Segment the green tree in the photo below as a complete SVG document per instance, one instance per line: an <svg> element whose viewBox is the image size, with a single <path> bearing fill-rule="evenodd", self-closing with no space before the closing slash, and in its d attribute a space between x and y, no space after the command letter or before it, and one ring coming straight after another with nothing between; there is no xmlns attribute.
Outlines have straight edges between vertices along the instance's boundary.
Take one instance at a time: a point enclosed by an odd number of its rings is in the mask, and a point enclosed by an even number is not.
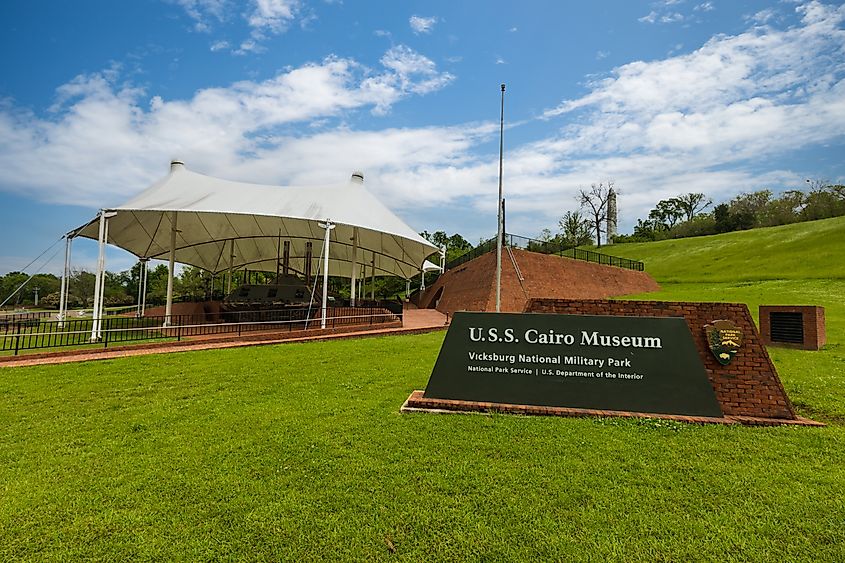
<svg viewBox="0 0 845 563"><path fill-rule="evenodd" d="M35 274L27 285L22 291L24 295L23 303L29 305L34 305L34 293L36 288L38 289L39 301L39 306L42 306L41 299L48 294L58 292L61 283L59 278L52 274Z"/></svg>
<svg viewBox="0 0 845 563"><path fill-rule="evenodd" d="M74 296L74 298L81 302L84 307L89 307L93 306L93 296L95 284L95 274L82 270L73 270L68 279L68 286L69 294Z"/></svg>
<svg viewBox="0 0 845 563"><path fill-rule="evenodd" d="M25 295L26 287L20 290L15 293L18 288L30 277L22 272L10 272L0 278L0 303L6 302L6 307L19 305L23 302Z"/></svg>
<svg viewBox="0 0 845 563"><path fill-rule="evenodd" d="M730 213L734 227L732 230L742 230L751 228L760 225L764 222L767 210L772 198L772 192L769 190L762 190L754 192L745 192L740 194L731 200L729 204Z"/></svg>
<svg viewBox="0 0 845 563"><path fill-rule="evenodd" d="M837 185L827 185L826 189L838 199L844 201L845 201L845 185L835 184Z"/></svg>
<svg viewBox="0 0 845 563"><path fill-rule="evenodd" d="M567 211L559 222L560 232L560 243L565 248L571 248L589 244L593 242L591 235L591 227L590 220L585 217L578 211Z"/></svg>
<svg viewBox="0 0 845 563"><path fill-rule="evenodd" d="M581 188L577 197L582 209L586 209L590 215L589 226L594 231L596 238L596 243L600 248L602 241L601 236L602 230L601 226L607 220L607 204L610 192L615 187L613 182L591 184L589 191Z"/></svg>
<svg viewBox="0 0 845 563"><path fill-rule="evenodd" d="M203 269L192 266L185 266L175 281L176 282L174 292L180 296L187 299L197 301L203 300L208 298L210 291L211 274Z"/></svg>
<svg viewBox="0 0 845 563"><path fill-rule="evenodd" d="M684 215L685 213L677 198L672 198L667 200L662 200L658 202L655 208L651 210L648 217L655 230L663 230L667 231L672 229Z"/></svg>
<svg viewBox="0 0 845 563"><path fill-rule="evenodd" d="M147 303L150 305L160 305L166 303L168 272L168 265L160 264L149 270L147 281Z"/></svg>
<svg viewBox="0 0 845 563"><path fill-rule="evenodd" d="M129 271L119 272L117 273L106 271L104 278L105 282L104 293L104 304L108 306L125 305L129 305L135 303L136 297L128 293L127 289L127 285L130 279Z"/></svg>
<svg viewBox="0 0 845 563"><path fill-rule="evenodd" d="M805 194L798 190L788 190L775 199L769 201L765 209L764 215L758 223L762 226L771 226L782 225L792 223L800 220L800 215L801 211L806 205Z"/></svg>
<svg viewBox="0 0 845 563"><path fill-rule="evenodd" d="M445 245L446 249L446 262L458 257L473 249L473 245L458 233L449 236L443 231L438 231L431 233L424 231L419 234L433 244L441 248Z"/></svg>
<svg viewBox="0 0 845 563"><path fill-rule="evenodd" d="M633 234L637 239L645 241L651 241L656 240L658 230L664 231L662 223L658 229L657 224L654 220L648 219L647 220L639 219L634 227Z"/></svg>
<svg viewBox="0 0 845 563"><path fill-rule="evenodd" d="M690 221L697 215L712 204L712 200L708 198L702 193L687 193L673 198L677 209L683 214L683 220Z"/></svg>

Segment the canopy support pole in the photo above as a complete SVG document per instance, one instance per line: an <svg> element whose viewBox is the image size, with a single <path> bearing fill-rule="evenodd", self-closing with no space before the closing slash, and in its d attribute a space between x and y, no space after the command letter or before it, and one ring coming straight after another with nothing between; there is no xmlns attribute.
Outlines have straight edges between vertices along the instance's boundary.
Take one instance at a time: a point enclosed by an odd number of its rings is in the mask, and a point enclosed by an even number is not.
<svg viewBox="0 0 845 563"><path fill-rule="evenodd" d="M306 285L310 286L312 281L313 249L313 245L311 241L307 241L305 245L306 249L305 254L305 260L304 269Z"/></svg>
<svg viewBox="0 0 845 563"><path fill-rule="evenodd" d="M102 334L105 305L104 306L105 280L105 276L106 272L105 267L105 251L103 257L103 265L101 275L102 280L100 286L100 301L98 319L99 317L97 336L98 340L102 338ZM112 214L106 216L105 226L104 249L108 241L109 235L109 224L110 226L109 218L114 215Z"/></svg>
<svg viewBox="0 0 845 563"><path fill-rule="evenodd" d="M421 292L425 290L425 273L424 269L420 269L421 281L421 285L420 290Z"/></svg>
<svg viewBox="0 0 845 563"><path fill-rule="evenodd" d="M96 275L95 276L94 300L92 314L92 330L90 340L94 343L98 337L98 324L99 320L98 315L100 309L101 283L101 272L104 266L105 241L104 243L106 218L105 211L100 210L98 242L99 250Z"/></svg>
<svg viewBox="0 0 845 563"><path fill-rule="evenodd" d="M276 270L276 274L274 283L278 285L280 282L279 278L280 274L281 258L282 247L281 228L279 231L278 243L277 247Z"/></svg>
<svg viewBox="0 0 845 563"><path fill-rule="evenodd" d="M66 235L66 241L64 267L62 275L60 293L60 303L58 319L58 327L63 327L66 316L68 287L68 281L70 265L71 249L72 236Z"/></svg>
<svg viewBox="0 0 845 563"><path fill-rule="evenodd" d="M410 296L411 292L411 283L410 279L406 279L406 298L407 300Z"/></svg>
<svg viewBox="0 0 845 563"><path fill-rule="evenodd" d="M171 213L171 231L170 242L169 265L165 317L164 326L171 326L173 292L174 274L177 228L177 211Z"/></svg>
<svg viewBox="0 0 845 563"><path fill-rule="evenodd" d="M351 294L350 303L353 308L356 304L356 292L358 273L358 228L354 226L352 239L353 245L352 277L351 282Z"/></svg>
<svg viewBox="0 0 845 563"><path fill-rule="evenodd" d="M374 251L372 256L371 277L371 300L375 301L375 268L376 256Z"/></svg>
<svg viewBox="0 0 845 563"><path fill-rule="evenodd" d="M136 318L140 318L141 314L141 304L142 282L143 259L139 258L138 265L138 283L136 305Z"/></svg>
<svg viewBox="0 0 845 563"><path fill-rule="evenodd" d="M323 253L324 254L323 275L322 302L321 330L326 328L328 289L329 263L329 255L330 235L331 231L336 226L327 219L325 223L319 223L319 226L325 229L325 233Z"/></svg>
<svg viewBox="0 0 845 563"><path fill-rule="evenodd" d="M227 295L231 293L232 286L233 268L234 256L235 258L234 249L234 239L230 239L230 251L228 269L228 273L226 293Z"/></svg>
<svg viewBox="0 0 845 563"><path fill-rule="evenodd" d="M147 260L149 259L144 259L142 267L143 277L143 281L141 299L141 317L145 316L146 302L147 289L148 281L148 265Z"/></svg>
<svg viewBox="0 0 845 563"><path fill-rule="evenodd" d="M147 262L147 258L139 258L138 277L138 288L137 311L136 316L140 318L144 316L145 310Z"/></svg>

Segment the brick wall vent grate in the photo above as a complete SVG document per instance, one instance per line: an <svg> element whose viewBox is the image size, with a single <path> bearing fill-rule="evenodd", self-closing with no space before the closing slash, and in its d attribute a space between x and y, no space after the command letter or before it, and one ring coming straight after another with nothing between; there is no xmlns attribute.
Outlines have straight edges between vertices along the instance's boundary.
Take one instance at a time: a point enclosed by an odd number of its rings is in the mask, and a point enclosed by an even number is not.
<svg viewBox="0 0 845 563"><path fill-rule="evenodd" d="M804 344L804 329L803 314L799 312L771 312L770 316L771 330L771 340L775 342Z"/></svg>

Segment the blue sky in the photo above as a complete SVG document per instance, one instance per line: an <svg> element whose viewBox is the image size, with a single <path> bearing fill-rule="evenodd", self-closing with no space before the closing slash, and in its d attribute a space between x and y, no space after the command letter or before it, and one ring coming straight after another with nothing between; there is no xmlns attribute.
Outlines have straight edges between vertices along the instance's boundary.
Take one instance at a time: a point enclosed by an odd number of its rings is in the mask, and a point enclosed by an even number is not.
<svg viewBox="0 0 845 563"><path fill-rule="evenodd" d="M0 272L21 268L66 231L92 218L98 208L119 204L167 173L169 160L180 157L192 171L236 180L299 185L342 182L355 168L365 171L367 186L417 230L459 232L474 242L495 232L500 82L506 82L505 182L509 232L533 237L576 206L575 193L591 183L612 180L620 190L620 227L624 233L660 199L698 190L721 202L743 191L803 186L805 178L845 181L845 7L840 3L813 1L672 0L575 2L246 0L26 1L0 2L0 218L5 242L0 252ZM74 265L91 267L95 246L82 240L74 245ZM109 269L128 269L133 258L110 250ZM60 269L60 253L44 270Z"/></svg>

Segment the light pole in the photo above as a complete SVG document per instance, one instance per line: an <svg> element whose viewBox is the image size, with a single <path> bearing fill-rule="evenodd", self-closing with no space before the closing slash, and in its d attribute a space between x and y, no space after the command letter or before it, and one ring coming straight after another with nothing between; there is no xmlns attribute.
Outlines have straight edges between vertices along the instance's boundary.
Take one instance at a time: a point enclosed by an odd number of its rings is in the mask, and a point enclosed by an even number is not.
<svg viewBox="0 0 845 563"><path fill-rule="evenodd" d="M501 260L503 237L503 210L502 206L503 194L503 185L502 181L503 171L503 126L504 104L505 84L501 83L501 103L500 126L500 143L499 166L498 193L497 205L498 209L497 242L496 273L496 312L500 312L501 304Z"/></svg>

